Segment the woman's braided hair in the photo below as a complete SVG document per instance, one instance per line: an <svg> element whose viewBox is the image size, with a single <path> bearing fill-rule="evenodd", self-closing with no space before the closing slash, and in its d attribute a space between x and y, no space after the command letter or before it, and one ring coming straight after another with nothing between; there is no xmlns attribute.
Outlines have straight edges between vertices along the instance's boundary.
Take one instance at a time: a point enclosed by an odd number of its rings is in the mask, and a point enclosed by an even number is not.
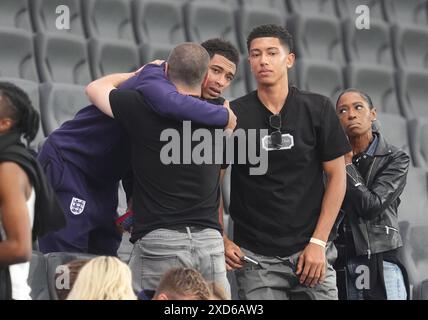
<svg viewBox="0 0 428 320"><path fill-rule="evenodd" d="M21 89L15 85L9 82L0 82L0 94L1 110L2 112L1 117L10 117L15 123L13 128L22 134L28 145L35 138L39 129L40 121L39 114L33 106L27 94Z"/></svg>

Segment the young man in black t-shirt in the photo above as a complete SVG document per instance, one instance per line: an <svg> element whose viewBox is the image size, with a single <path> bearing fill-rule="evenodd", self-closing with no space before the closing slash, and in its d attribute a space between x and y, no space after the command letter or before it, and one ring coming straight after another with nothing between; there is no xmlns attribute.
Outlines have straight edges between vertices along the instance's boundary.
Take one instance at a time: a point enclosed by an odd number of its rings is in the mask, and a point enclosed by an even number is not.
<svg viewBox="0 0 428 320"><path fill-rule="evenodd" d="M234 223L234 243L224 235L227 265L229 269L235 269L240 299L337 299L336 276L331 264L336 250L328 239L344 197L346 179L344 155L351 149L330 100L322 95L301 91L288 85L287 70L293 66L294 58L291 35L283 28L275 25L263 25L252 30L247 41L251 70L257 81L258 89L230 103L237 118L237 129L269 129L269 135L249 142L268 152L268 169L265 175L250 175L250 165L231 165L231 197L229 210ZM244 254L259 263L242 262ZM323 185L323 172L327 178L327 185Z"/></svg>

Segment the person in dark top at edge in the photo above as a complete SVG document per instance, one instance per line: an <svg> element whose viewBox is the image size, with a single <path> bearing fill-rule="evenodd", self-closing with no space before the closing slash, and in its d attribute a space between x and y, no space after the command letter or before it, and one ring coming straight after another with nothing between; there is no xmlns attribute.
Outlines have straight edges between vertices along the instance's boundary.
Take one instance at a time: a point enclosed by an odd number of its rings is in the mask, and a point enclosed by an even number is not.
<svg viewBox="0 0 428 320"><path fill-rule="evenodd" d="M407 274L404 267L399 261L397 254L397 249L402 246L402 240L399 232L398 215L399 198L405 186L410 160L409 156L403 151L387 142L380 131L373 131L372 124L376 119L376 110L370 97L365 93L357 89L348 89L341 93L336 104L336 112L352 146L352 151L345 155L347 178L347 188L345 200L342 207L345 213L343 221L339 230L339 237L336 241L339 251L338 268L346 267L347 279L347 289L346 295L348 300L380 299L397 300L405 300L408 296L408 287Z"/></svg>
<svg viewBox="0 0 428 320"><path fill-rule="evenodd" d="M29 300L31 289L27 281L29 276L32 243L40 236L63 227L65 223L64 213L39 164L22 142L22 138L27 141L27 146L35 137L39 128L39 115L32 105L28 95L21 89L9 82L0 82L0 300Z"/></svg>

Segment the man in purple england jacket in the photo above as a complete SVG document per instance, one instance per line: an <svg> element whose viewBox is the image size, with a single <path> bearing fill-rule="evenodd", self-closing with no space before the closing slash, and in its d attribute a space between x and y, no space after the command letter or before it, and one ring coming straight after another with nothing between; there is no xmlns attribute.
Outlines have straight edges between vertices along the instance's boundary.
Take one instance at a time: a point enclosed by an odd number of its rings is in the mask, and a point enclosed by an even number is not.
<svg viewBox="0 0 428 320"><path fill-rule="evenodd" d="M49 136L45 142L38 157L66 212L67 226L38 240L41 252L83 252L102 255L116 255L122 237L115 224L118 200L117 193L119 181L125 177L130 170L130 142L124 130L112 119L102 113L94 106L90 105L77 113L74 119L66 122ZM189 120L204 125L222 128L231 125L235 115L229 110L192 97L180 95L173 84L166 79L162 67L152 67L143 70L123 83L119 88L126 89L135 89L143 91L153 110L163 116L178 120ZM202 89L202 96L206 99L217 100L230 84L236 72L239 56L237 50L228 42L218 39L212 39L201 44L209 53L211 59L207 81ZM128 199L130 195L129 188L125 187Z"/></svg>

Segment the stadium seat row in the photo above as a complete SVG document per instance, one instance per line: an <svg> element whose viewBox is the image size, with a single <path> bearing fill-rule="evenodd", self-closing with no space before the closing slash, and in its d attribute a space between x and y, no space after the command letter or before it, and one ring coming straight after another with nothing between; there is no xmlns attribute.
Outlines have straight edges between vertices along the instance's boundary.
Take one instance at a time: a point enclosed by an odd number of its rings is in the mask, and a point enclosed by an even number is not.
<svg viewBox="0 0 428 320"><path fill-rule="evenodd" d="M140 43L159 43L174 44L187 40L197 42L213 36L221 36L240 46L241 50L245 52L245 36L254 25L271 22L282 24L291 16L295 15L309 18L328 18L337 23L341 20L354 19L360 12L356 13L356 2L351 0L234 0L213 1L193 0L83 0L2 0L0 4L0 27L17 28L28 32L70 34L80 37L117 39ZM428 24L428 6L426 0L360 0L357 5L366 4L370 9L370 22L420 26L426 28ZM61 29L61 20L65 5L69 11L70 21L68 29Z"/></svg>

